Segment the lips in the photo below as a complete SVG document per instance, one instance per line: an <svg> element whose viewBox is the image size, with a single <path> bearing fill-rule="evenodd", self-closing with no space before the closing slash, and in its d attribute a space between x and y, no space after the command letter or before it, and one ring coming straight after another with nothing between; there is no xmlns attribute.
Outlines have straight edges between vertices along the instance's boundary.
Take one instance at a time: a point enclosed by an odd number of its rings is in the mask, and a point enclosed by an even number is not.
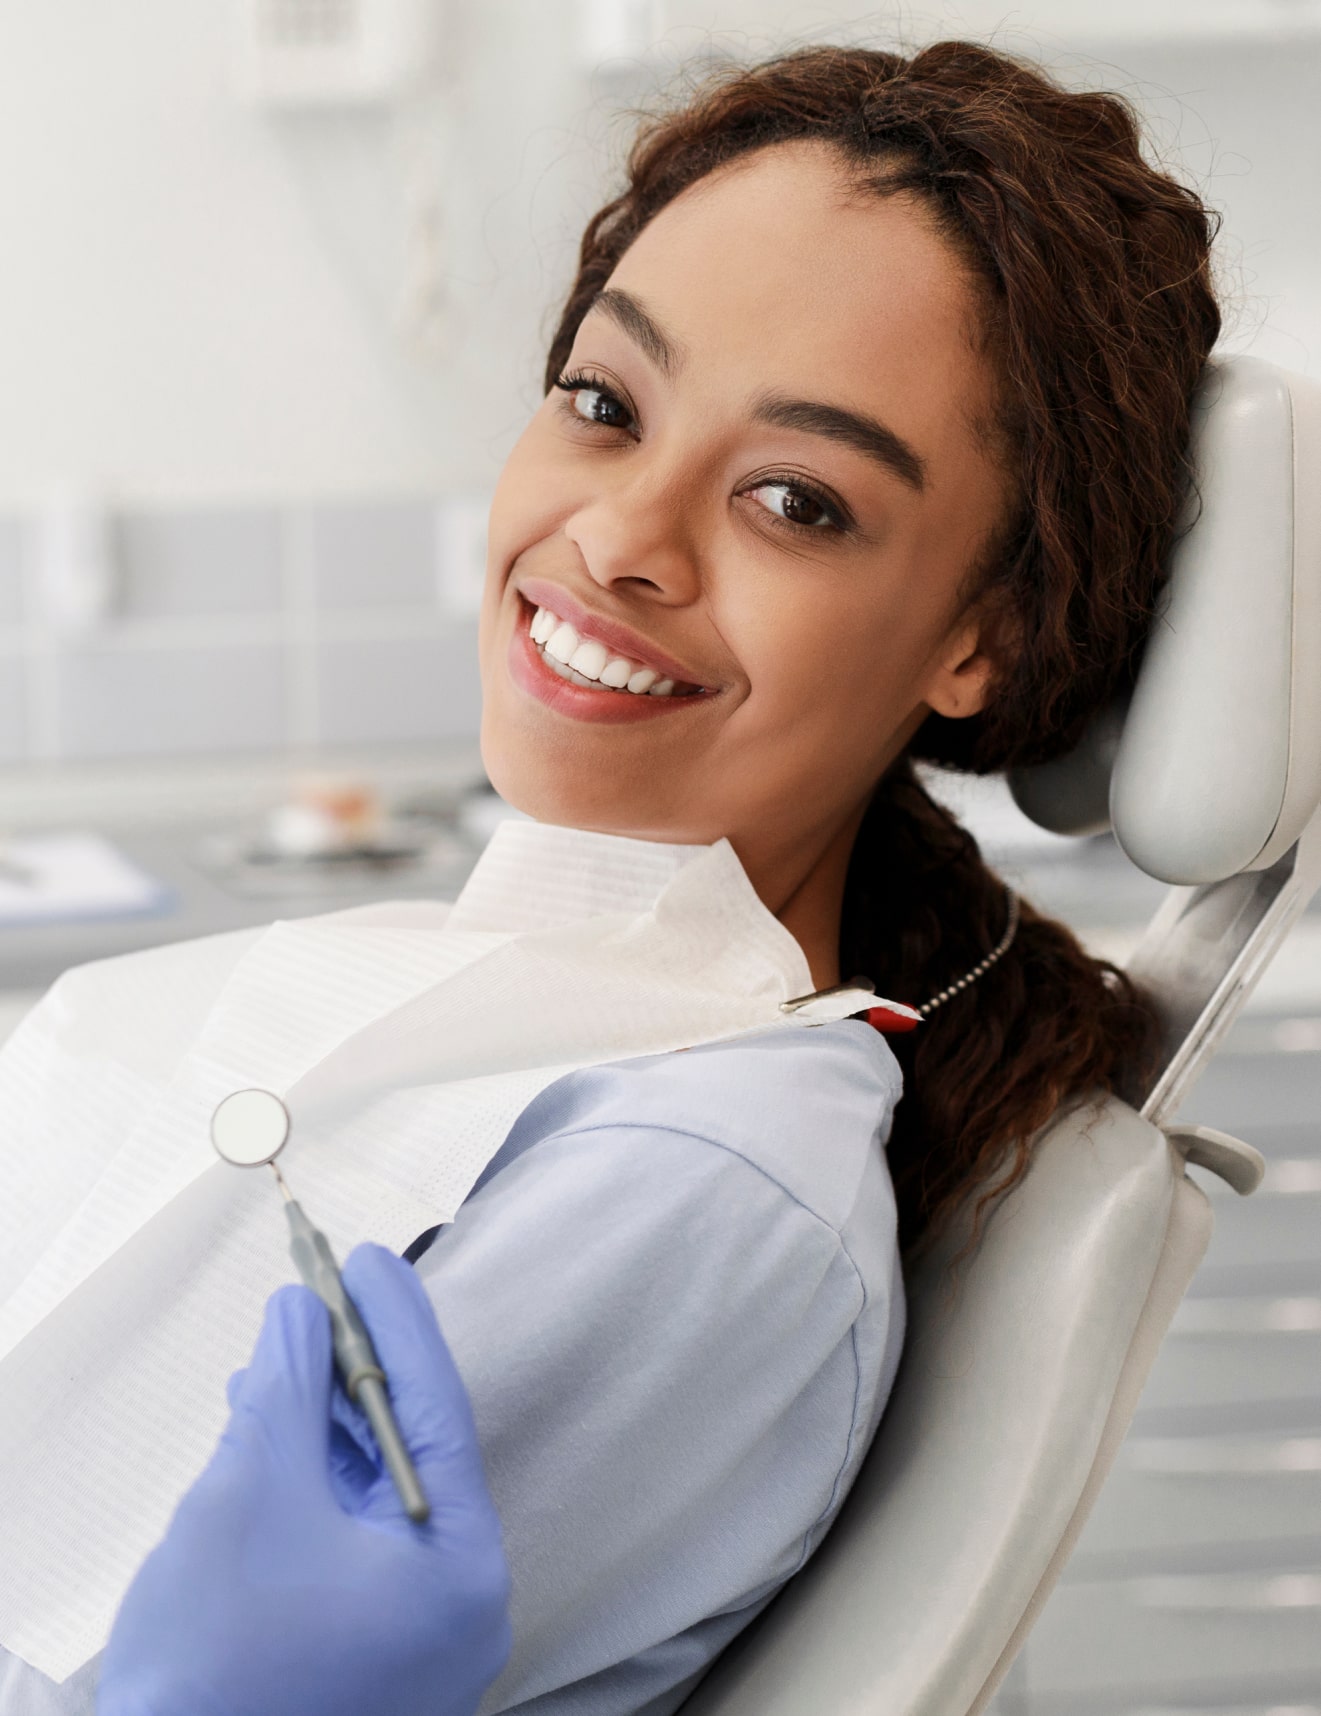
<svg viewBox="0 0 1321 1716"><path fill-rule="evenodd" d="M579 640L597 642L606 648L608 658L622 658L638 667L652 670L658 678L674 680L677 691L714 689L695 668L667 654L651 641L621 622L593 613L565 589L547 580L533 578L519 583L518 592L531 609L543 608L573 628ZM524 619L531 620L531 612Z"/></svg>
<svg viewBox="0 0 1321 1716"><path fill-rule="evenodd" d="M507 654L508 669L515 686L555 713L577 721L613 725L661 718L683 710L694 711L712 704L716 694L695 687L686 695L679 695L677 682L666 692L654 696L649 688L641 693L601 684L576 673L570 678L564 664L553 662L533 640L530 628L537 609L520 599ZM667 682L656 681L658 688Z"/></svg>
<svg viewBox="0 0 1321 1716"><path fill-rule="evenodd" d="M574 627L544 608L537 608L529 626L529 637L550 669L571 682L587 688L606 690L624 695L692 695L701 691L696 685L681 686L672 678L662 678L656 670L617 654L611 655L601 641L580 636Z"/></svg>

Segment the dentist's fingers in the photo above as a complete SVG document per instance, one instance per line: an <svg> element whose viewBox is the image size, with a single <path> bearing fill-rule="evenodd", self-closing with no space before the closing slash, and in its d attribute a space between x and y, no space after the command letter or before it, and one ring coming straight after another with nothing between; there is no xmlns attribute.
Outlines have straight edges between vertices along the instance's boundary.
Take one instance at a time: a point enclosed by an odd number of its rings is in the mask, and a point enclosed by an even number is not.
<svg viewBox="0 0 1321 1716"><path fill-rule="evenodd" d="M354 1250L343 1269L344 1282L363 1318L388 1379L391 1402L404 1439L418 1465L457 1461L464 1469L463 1482L484 1484L468 1394L441 1333L434 1308L412 1266L381 1246L363 1244Z"/></svg>
<svg viewBox="0 0 1321 1716"><path fill-rule="evenodd" d="M321 1300L305 1286L291 1285L278 1289L268 1301L264 1322L249 1365L230 1379L229 1394L232 1416L224 1440L242 1442L260 1441L267 1451L301 1470L328 1474L333 1355L329 1314Z"/></svg>

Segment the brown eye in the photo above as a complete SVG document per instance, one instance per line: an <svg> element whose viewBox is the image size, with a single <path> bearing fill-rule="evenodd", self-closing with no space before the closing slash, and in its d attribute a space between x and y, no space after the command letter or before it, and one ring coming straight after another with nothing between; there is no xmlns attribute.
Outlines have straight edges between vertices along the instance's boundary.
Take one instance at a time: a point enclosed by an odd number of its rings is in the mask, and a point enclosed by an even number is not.
<svg viewBox="0 0 1321 1716"><path fill-rule="evenodd" d="M790 525L802 529L816 531L841 528L841 521L826 502L802 487L783 481L764 482L749 492L777 518Z"/></svg>
<svg viewBox="0 0 1321 1716"><path fill-rule="evenodd" d="M558 377L553 385L567 396L566 409L585 422L636 434L637 423L631 408L597 378L583 370Z"/></svg>
<svg viewBox="0 0 1321 1716"><path fill-rule="evenodd" d="M782 507L783 516L791 522L807 526L817 525L826 519L825 510L817 500L810 496L799 492L790 491L785 495Z"/></svg>
<svg viewBox="0 0 1321 1716"><path fill-rule="evenodd" d="M596 384L571 376L555 384L570 396L570 411L590 424L601 424L608 429L632 429L633 415L628 407L607 388L601 388Z"/></svg>
<svg viewBox="0 0 1321 1716"><path fill-rule="evenodd" d="M630 418L623 405L599 388L580 388L573 396L573 407L578 415L595 424L604 424L611 429L627 429Z"/></svg>

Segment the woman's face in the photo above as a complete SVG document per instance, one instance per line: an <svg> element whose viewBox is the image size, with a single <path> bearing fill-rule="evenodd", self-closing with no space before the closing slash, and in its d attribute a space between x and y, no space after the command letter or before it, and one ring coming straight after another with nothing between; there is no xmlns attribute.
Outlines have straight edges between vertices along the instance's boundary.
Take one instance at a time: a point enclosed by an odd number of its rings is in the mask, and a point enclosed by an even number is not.
<svg viewBox="0 0 1321 1716"><path fill-rule="evenodd" d="M700 182L663 210L630 248L580 327L567 368L512 452L495 494L481 632L484 761L496 789L542 821L650 839L704 844L728 835L764 900L777 910L826 852L854 831L873 785L931 709L955 717L977 711L991 670L962 591L968 571L1006 511L1008 483L987 427L995 418L994 379L978 349L976 287L919 202L854 191L836 155L816 144L767 149Z"/></svg>

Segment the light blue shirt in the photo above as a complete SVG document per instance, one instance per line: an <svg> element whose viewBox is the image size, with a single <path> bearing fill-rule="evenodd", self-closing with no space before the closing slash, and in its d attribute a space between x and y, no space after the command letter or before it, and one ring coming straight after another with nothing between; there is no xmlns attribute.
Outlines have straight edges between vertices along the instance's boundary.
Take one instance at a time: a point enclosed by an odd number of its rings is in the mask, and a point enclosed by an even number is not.
<svg viewBox="0 0 1321 1716"><path fill-rule="evenodd" d="M530 1105L458 1214L417 1262L469 1390L512 1570L514 1650L508 1667L481 1705L484 1716L662 1716L676 1709L706 1665L816 1549L854 1479L887 1399L898 1362L905 1320L893 1193L883 1149L902 1080L886 1041L863 1022L846 1021L585 1069L555 1082ZM58 1686L0 1652L0 1716L91 1716L97 1663Z"/></svg>

